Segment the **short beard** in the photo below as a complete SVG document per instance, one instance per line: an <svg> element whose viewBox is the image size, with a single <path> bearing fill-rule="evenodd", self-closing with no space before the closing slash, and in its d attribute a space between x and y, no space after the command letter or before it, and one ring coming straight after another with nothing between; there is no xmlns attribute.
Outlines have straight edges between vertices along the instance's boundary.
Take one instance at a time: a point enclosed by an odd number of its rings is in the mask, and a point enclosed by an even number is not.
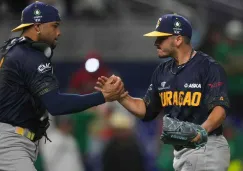
<svg viewBox="0 0 243 171"><path fill-rule="evenodd" d="M50 47L52 47L50 48L54 50L56 47L55 43L54 45L53 43Z"/></svg>
<svg viewBox="0 0 243 171"><path fill-rule="evenodd" d="M170 53L166 54L168 55L158 56L160 59L163 58L167 58L171 57L172 53L171 55L171 51L168 50L170 49L168 49L165 51Z"/></svg>
<svg viewBox="0 0 243 171"><path fill-rule="evenodd" d="M168 58L172 56L170 55L165 55L163 56L157 56L161 59L164 58Z"/></svg>
<svg viewBox="0 0 243 171"><path fill-rule="evenodd" d="M50 46L49 47L52 49L55 49L56 48L56 44L52 43L49 42L44 39L43 39L40 37L38 41L46 44Z"/></svg>
<svg viewBox="0 0 243 171"><path fill-rule="evenodd" d="M175 51L174 51L176 46L172 43L174 42L171 42L170 47L171 48L167 49L167 52L170 52L168 54L163 56L159 56L159 58L168 58L172 57L172 59L175 55Z"/></svg>

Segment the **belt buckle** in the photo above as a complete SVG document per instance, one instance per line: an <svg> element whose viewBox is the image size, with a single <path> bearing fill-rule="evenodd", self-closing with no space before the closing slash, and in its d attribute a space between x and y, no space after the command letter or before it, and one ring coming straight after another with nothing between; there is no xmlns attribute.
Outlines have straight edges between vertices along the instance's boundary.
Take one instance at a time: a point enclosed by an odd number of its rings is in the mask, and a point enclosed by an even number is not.
<svg viewBox="0 0 243 171"><path fill-rule="evenodd" d="M16 127L15 132L16 133L25 137L31 140L32 142L34 140L35 134L36 133L34 133L29 130L25 128L20 127Z"/></svg>

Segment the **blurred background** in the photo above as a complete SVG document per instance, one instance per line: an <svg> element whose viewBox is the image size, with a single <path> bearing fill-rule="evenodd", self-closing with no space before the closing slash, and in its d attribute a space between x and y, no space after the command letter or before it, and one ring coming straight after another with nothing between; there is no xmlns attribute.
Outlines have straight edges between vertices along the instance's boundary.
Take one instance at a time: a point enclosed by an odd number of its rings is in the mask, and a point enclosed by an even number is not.
<svg viewBox="0 0 243 171"><path fill-rule="evenodd" d="M192 22L193 30L192 44L195 49L203 51L212 56L222 64L228 74L229 84L229 93L232 107L225 123L225 135L229 142L231 150L231 163L229 171L243 171L243 149L241 145L243 141L243 109L241 108L243 96L243 0L216 0L80 0L44 0L48 3L58 8L63 20L61 27L62 35L60 39L53 58L56 74L60 83L61 91L81 94L93 92L93 88L98 77L102 75L107 76L115 74L122 78L128 91L132 96L143 97L150 83L151 76L155 68L162 60L158 59L156 50L153 44L153 39L143 38L143 34L153 30L159 17L166 13L175 13L185 16ZM52 118L52 125L48 131L48 135L52 142L41 143L40 152L36 165L38 171L115 171L172 171L173 149L169 146L161 144L159 137L161 130L161 116L155 120L147 123L142 122L129 114L124 109L114 102L92 108L86 111L66 116ZM28 0L0 0L0 35L2 42L12 36L16 36L9 31L20 23L21 12L25 6L34 1Z"/></svg>

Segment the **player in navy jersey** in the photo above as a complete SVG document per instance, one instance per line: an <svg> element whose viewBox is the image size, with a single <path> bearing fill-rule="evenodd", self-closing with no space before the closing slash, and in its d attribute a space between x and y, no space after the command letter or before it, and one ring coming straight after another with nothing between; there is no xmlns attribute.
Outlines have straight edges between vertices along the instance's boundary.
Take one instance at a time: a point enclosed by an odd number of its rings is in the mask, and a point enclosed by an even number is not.
<svg viewBox="0 0 243 171"><path fill-rule="evenodd" d="M156 37L155 44L160 58L172 57L171 59L162 63L157 67L152 76L151 83L144 98L136 98L129 96L127 92L123 94L118 101L129 111L136 116L146 121L152 120L163 111L164 114L168 114L169 117L176 118L181 121L185 121L201 125L207 131L208 137L208 141L206 145L199 149L192 149L175 146L173 166L176 171L227 171L230 160L230 152L227 140L222 134L223 130L222 124L228 114L229 106L229 101L227 91L227 80L225 71L213 58L202 52L194 50L190 42L192 34L192 28L190 22L182 16L174 14L168 14L163 16L157 21L156 30L144 35L148 37ZM102 77L97 80L99 80L97 90L102 90L103 86L107 79L106 77ZM200 141L200 134L193 139L193 142Z"/></svg>
<svg viewBox="0 0 243 171"><path fill-rule="evenodd" d="M52 66L51 58L58 39L61 34L59 27L61 20L57 9L52 6L37 1L29 5L22 11L21 24L11 31L22 31L20 37L11 38L1 47L0 64L0 171L35 171L34 163L37 157L38 151L39 140L44 136L48 139L46 132L49 126L49 120L48 113L54 116L69 114L82 111L91 107L105 103L107 101L113 101L119 97L123 90L122 82L118 80L115 84L107 84L105 89L101 91L83 95L61 93L59 90L59 85ZM108 83L113 81L113 76Z"/></svg>

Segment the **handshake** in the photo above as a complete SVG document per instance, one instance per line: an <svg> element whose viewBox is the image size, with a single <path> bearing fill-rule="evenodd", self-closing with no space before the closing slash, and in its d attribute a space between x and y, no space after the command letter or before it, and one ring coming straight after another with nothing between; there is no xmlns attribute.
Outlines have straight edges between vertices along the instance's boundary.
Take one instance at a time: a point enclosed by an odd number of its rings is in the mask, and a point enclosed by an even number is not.
<svg viewBox="0 0 243 171"><path fill-rule="evenodd" d="M121 79L120 77L113 75L112 76L108 78L104 76L99 77L95 87L96 90L101 91L104 97L106 102L111 102L116 100L120 100L124 98L129 94L127 93L129 92L125 91L124 84Z"/></svg>

